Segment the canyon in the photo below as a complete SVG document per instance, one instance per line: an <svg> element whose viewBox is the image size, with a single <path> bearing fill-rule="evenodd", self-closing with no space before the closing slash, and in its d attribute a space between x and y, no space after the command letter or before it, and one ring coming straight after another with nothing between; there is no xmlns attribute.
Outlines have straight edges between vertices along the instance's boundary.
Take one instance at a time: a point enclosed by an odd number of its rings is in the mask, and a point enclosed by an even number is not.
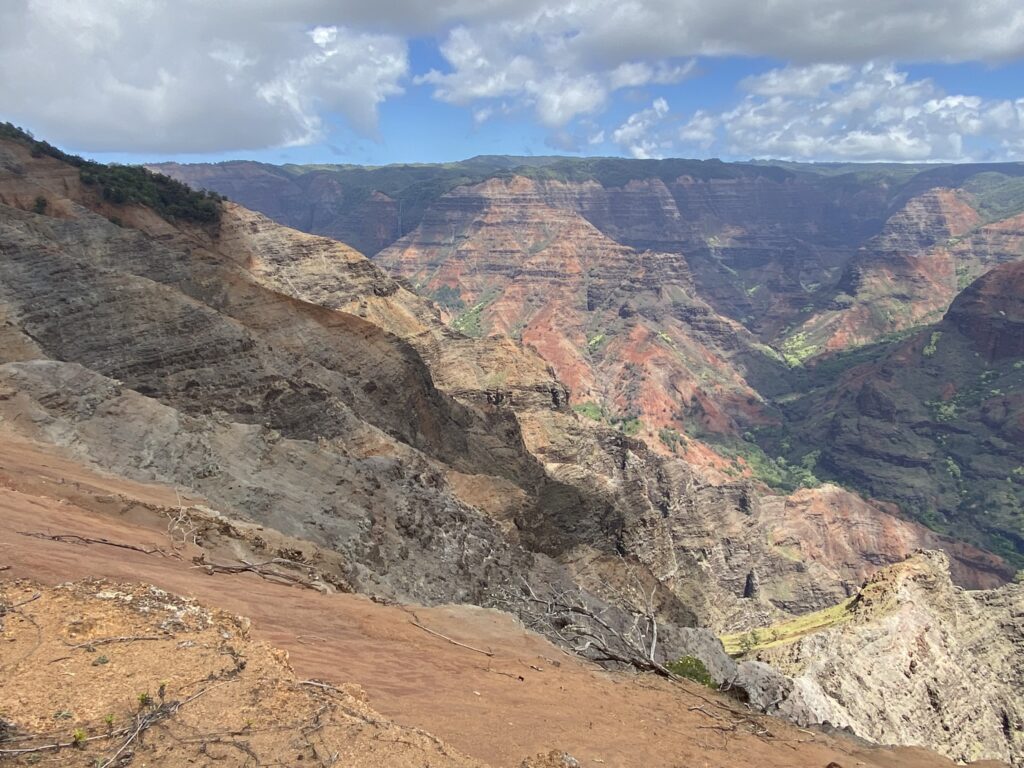
<svg viewBox="0 0 1024 768"><path fill-rule="evenodd" d="M970 614L994 626L1019 609L1020 590L1010 583L1019 557L1021 347L1019 212L1007 214L963 178L953 192L914 189L917 169L880 170L864 179L780 167L688 161L651 162L479 159L453 169L398 168L376 186L375 168L315 171L244 164L165 167L161 171L229 195L210 220L159 211L137 199L118 200L84 168L18 135L0 141L0 428L20 469L6 477L12 544L29 528L142 545L157 533L173 541L166 568L151 567L154 552L133 554L156 587L182 593L200 589L189 574L244 580L229 609L272 621L256 599L266 589L349 601L371 642L395 637L394 611L421 610L465 647L529 645L531 658L566 656L579 691L599 691L594 661L614 662L613 688L647 696L623 666L660 672L681 658L696 658L741 704L708 690L730 714L712 727L742 734L752 764L787 764L751 713L768 709L815 728L807 759L843 764L830 739L866 764L912 765L943 758L854 746L828 729L847 726L864 739L935 748L956 759L1021 760L1019 740L986 738L980 751L944 742L939 730L874 730L864 725L882 704L871 688L841 721L833 701L805 696L808 672L798 663L729 658L715 635L772 627L853 599L889 569L913 569L917 550L941 551L945 608L933 621L948 628ZM911 266L937 257L954 263L949 300L900 272L898 298L917 290L934 301L891 325L872 325L857 307L877 306L872 271L891 269L899 252ZM455 731L438 734L461 754L417 735L409 755L437 754L437 764L513 763L569 746L550 733L497 754ZM65 580L18 554L13 606L37 589L48 605L64 598L32 584ZM593 646L594 625L550 620L567 598L614 637L642 638L648 657L627 645ZM427 717L438 696L425 685L427 706L382 714L438 732L446 716ZM75 578L128 579L115 560L87 555ZM942 682L935 693L953 723L977 700ZM277 619L274 640L308 663L301 641ZM822 636L831 658L846 658L860 641ZM613 749L607 736L570 749L592 760ZM915 423L916 456L885 423ZM678 718L671 680L661 680L657 703ZM966 501L980 476L1001 479L982 500ZM925 496L916 491L944 470L955 482ZM285 669L260 661L278 686L294 685ZM967 642L944 656L951 665L975 653ZM96 590L69 586L96 612ZM1005 707L1009 730L1020 729L1020 709ZM48 558L69 545L43 536ZM374 696L402 689L398 672ZM451 657L467 685L484 684ZM907 467L920 469L919 481L899 485ZM672 764L653 745L649 764ZM249 190L264 214L241 206ZM364 721L378 716L345 698ZM998 179L1014 193L1014 168ZM696 753L727 766L729 754ZM965 587L972 603L947 598ZM918 264L927 278L950 276ZM49 510L33 526L32 506Z"/></svg>

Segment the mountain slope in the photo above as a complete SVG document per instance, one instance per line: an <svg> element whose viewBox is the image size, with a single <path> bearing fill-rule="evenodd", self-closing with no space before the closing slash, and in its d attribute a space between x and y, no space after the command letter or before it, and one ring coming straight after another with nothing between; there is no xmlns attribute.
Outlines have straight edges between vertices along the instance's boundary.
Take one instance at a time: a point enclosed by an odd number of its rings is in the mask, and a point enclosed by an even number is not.
<svg viewBox="0 0 1024 768"><path fill-rule="evenodd" d="M876 498L897 503L906 512L934 526L989 547L1024 564L1024 408L1024 262L1013 262L994 268L961 293L941 321L901 341L890 343L863 355L851 356L851 362L863 361L834 376L842 358L811 370L809 387L819 387L787 407L792 441L821 448L820 465L834 476ZM768 449L781 448L778 436L766 436Z"/></svg>
<svg viewBox="0 0 1024 768"><path fill-rule="evenodd" d="M611 241L575 212L548 204L538 183L519 177L454 190L429 208L418 228L375 257L379 263L446 307L456 328L478 336L499 335L519 339L539 353L571 391L576 407L596 419L622 424L629 434L641 434L653 448L676 447L657 437L669 433L684 450L687 442L679 436L693 422L701 429L730 433L769 419L759 398L731 361L742 354L759 355L756 342L742 326L718 315L696 297L685 260L668 254L638 252ZM701 457L692 452L687 458L695 462Z"/></svg>
<svg viewBox="0 0 1024 768"><path fill-rule="evenodd" d="M643 443L570 413L565 390L538 358L505 339L474 340L447 330L435 310L345 246L283 228L234 204L224 204L216 225L197 225L159 217L146 208L103 200L73 168L16 142L3 145L4 174L0 180L4 257L0 266L9 415L27 435L49 441L126 476L173 483L206 495L218 506L290 533L303 535L344 555L354 588L426 600L493 600L493 590L528 577L555 584L577 581L613 603L637 568L657 586L658 605L667 623L742 627L779 613L823 607L848 593L871 567L902 558L912 546L946 546L962 564L965 583L980 585L1006 577L1001 562L910 525L897 540L843 536L844 561L805 563L806 554L765 539L762 526L793 519L749 480L716 486L684 462L654 456ZM827 503L876 531L889 527L889 514L840 494ZM31 212L39 195L48 200L44 214ZM835 537L834 525L813 535ZM754 576L761 590L746 589Z"/></svg>
<svg viewBox="0 0 1024 768"><path fill-rule="evenodd" d="M447 165L362 168L351 166L270 166L257 164L167 165L153 166L197 187L213 188L292 226L345 240L372 256L419 226L432 205L456 188L517 177L532 179L546 205L577 213L618 244L638 250L683 255L700 298L794 360L865 343L939 317L960 288L995 264L1024 256L1019 214L1024 210L1024 166L1016 163L936 166L772 163L749 164L712 161L545 158L531 164L524 158L479 158Z"/></svg>
<svg viewBox="0 0 1024 768"><path fill-rule="evenodd" d="M985 759L1003 760L1014 766L1024 765L1024 704L1019 695L1024 667L1024 584L1012 584L987 592L964 592L952 587L945 558L935 553L921 553L875 574L843 609L837 609L831 626L801 636L791 642L770 640L779 630L761 630L765 646L753 654L793 677L805 700L818 708L817 717L879 742L903 744L936 744L943 753L958 761Z"/></svg>

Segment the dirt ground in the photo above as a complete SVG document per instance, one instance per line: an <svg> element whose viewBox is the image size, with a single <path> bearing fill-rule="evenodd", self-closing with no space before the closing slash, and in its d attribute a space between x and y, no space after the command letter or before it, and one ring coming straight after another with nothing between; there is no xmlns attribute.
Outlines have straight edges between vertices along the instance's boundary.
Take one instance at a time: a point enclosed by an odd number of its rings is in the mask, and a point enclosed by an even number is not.
<svg viewBox="0 0 1024 768"><path fill-rule="evenodd" d="M564 749L585 766L657 766L685 768L773 768L792 767L935 768L953 763L923 750L870 748L847 739L796 728L779 720L752 715L741 705L695 684L678 685L648 677L609 673L566 654L502 613L466 606L425 607L380 605L364 597L273 583L252 573L210 575L191 560L200 551L191 545L173 550L166 517L153 510L202 501L178 497L173 490L110 478L22 439L0 436L0 578L32 580L51 585L91 578L147 584L251 620L251 637L285 651L296 677L363 686L373 709L400 726L422 729L450 745L449 763L425 761L421 764L519 766L526 756ZM66 686L60 663L46 662L49 674L32 678L41 709L57 711ZM20 641L0 636L0 676L9 676ZM24 706L7 683L0 687L0 718ZM248 757L229 746L222 765L245 765ZM176 650L169 648L150 659L159 667L175 663ZM291 710L276 707L255 716L285 720ZM48 603L41 598L18 609L29 617ZM405 765L382 757L380 762L340 762L344 765ZM258 764L302 765L285 761ZM158 670L137 673L152 678Z"/></svg>

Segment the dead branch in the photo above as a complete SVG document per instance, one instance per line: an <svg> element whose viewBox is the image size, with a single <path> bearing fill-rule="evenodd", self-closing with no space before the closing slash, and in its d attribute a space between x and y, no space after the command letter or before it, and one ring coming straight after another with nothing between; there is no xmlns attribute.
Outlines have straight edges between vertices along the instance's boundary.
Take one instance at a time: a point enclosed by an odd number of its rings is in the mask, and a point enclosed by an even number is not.
<svg viewBox="0 0 1024 768"><path fill-rule="evenodd" d="M116 542L101 538L91 538L73 534L65 534L51 535L39 532L19 532L19 535L58 542L86 545L96 544L114 547L138 552L148 555L158 554L163 557L176 557L176 554L170 554L158 548L146 549L142 547L124 543Z"/></svg>
<svg viewBox="0 0 1024 768"><path fill-rule="evenodd" d="M456 646L464 648L484 655L488 657L493 657L494 653L489 651L483 650L457 641L447 636L433 630L411 619L410 623L423 630Z"/></svg>
<svg viewBox="0 0 1024 768"><path fill-rule="evenodd" d="M208 574L221 573L228 574L251 573L271 582L304 587L318 591L322 591L319 587L304 578L272 568L273 565L293 566L298 564L293 561L282 558L275 558L262 563L251 563L247 561L242 561L237 564L220 564L205 561L205 552L192 559L196 567L205 570Z"/></svg>
<svg viewBox="0 0 1024 768"><path fill-rule="evenodd" d="M145 714L141 714L136 717L136 726L113 755L101 764L99 768L109 768L120 755L147 729L158 723L175 715L182 707L204 695L213 689L234 681L230 679L212 684L180 702L168 702Z"/></svg>
<svg viewBox="0 0 1024 768"><path fill-rule="evenodd" d="M649 593L638 586L633 597L624 600L623 613L615 617L607 608L593 607L587 595L579 588L572 591L554 591L542 597L527 581L523 580L523 590L517 594L506 592L504 602L535 628L581 655L598 662L610 662L627 666L645 672L651 672L676 681L680 679L657 659L658 637L658 622L655 614L653 590Z"/></svg>
<svg viewBox="0 0 1024 768"><path fill-rule="evenodd" d="M138 641L157 640L167 639L166 637L158 636L143 636L127 636L103 638L69 646L72 650L82 648L92 648L95 646L117 643L126 643Z"/></svg>
<svg viewBox="0 0 1024 768"><path fill-rule="evenodd" d="M11 607L12 609L17 608L30 603L37 600L41 597L41 593L36 593L31 597L12 605Z"/></svg>
<svg viewBox="0 0 1024 768"><path fill-rule="evenodd" d="M77 742L60 742L28 748L12 749L0 749L0 755L13 755L28 754L46 751L63 749L76 746L80 743L85 743L100 740L104 740L128 733L128 729L125 728L111 733L106 733L81 739Z"/></svg>

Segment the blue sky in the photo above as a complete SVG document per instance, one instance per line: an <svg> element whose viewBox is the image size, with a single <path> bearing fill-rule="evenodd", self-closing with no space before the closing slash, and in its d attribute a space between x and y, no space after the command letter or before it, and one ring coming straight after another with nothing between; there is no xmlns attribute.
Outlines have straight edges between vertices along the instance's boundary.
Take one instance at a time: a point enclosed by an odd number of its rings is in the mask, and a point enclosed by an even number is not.
<svg viewBox="0 0 1024 768"><path fill-rule="evenodd" d="M106 161L202 161L249 158L276 163L347 163L442 162L483 154L559 154L836 160L947 161L1024 159L1024 8L1009 0L925 0L841 2L837 0L777 0L770 4L731 0L580 0L572 4L527 0L440 0L431 4L406 0L224 0L216 2L153 0L144 5L124 0L9 0L0 10L0 119L11 120L72 151Z"/></svg>

